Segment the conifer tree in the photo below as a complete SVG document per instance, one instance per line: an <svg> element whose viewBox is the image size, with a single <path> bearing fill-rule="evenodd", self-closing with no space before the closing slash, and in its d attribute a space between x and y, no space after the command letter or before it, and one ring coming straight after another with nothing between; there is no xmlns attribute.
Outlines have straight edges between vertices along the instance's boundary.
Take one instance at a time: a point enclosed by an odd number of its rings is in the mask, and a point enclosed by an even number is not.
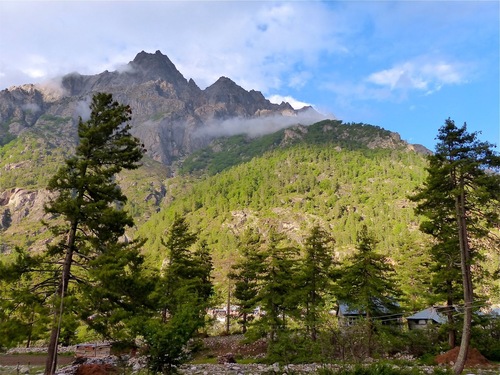
<svg viewBox="0 0 500 375"><path fill-rule="evenodd" d="M373 236L368 232L368 228L364 225L358 234L358 239L356 247L356 252L347 260L347 264L341 271L341 275L338 282L340 300L344 301L351 307L359 310L365 312L368 318L374 318L378 316L387 315L398 310L397 304L395 303L400 293L395 281L395 272L387 257L375 251L377 242Z"/></svg>
<svg viewBox="0 0 500 375"><path fill-rule="evenodd" d="M286 330L288 318L297 316L298 310L299 291L297 287L297 265L298 249L283 244L284 239L283 235L278 234L274 228L271 228L265 252L264 266L260 277L262 284L258 294L257 298L265 314L261 317L260 322L268 331L271 342L276 341L280 332Z"/></svg>
<svg viewBox="0 0 500 375"><path fill-rule="evenodd" d="M114 101L111 94L99 93L94 95L90 106L91 112L89 121L80 120L78 126L78 143L74 156L69 158L48 183L48 190L55 193L55 197L46 204L45 211L61 220L63 224L51 228L58 241L48 246L47 255L62 264L56 294L58 299L54 304L54 316L45 375L54 374L57 363L57 351L64 308L64 298L69 294L69 285L76 277L74 266L88 265L89 261L108 251L109 246L114 246L124 233L125 227L133 225L132 217L120 207L126 202L126 197L119 188L113 177L123 169L134 169L139 167L139 162L145 150L139 140L130 134L131 108ZM78 275L79 279L86 276Z"/></svg>
<svg viewBox="0 0 500 375"><path fill-rule="evenodd" d="M341 275L338 281L338 292L339 302L346 303L351 310L356 310L365 315L368 326L368 347L370 355L372 336L374 327L373 320L377 318L390 319L400 310L397 300L400 294L395 277L395 271L388 258L375 251L377 241L369 232L365 224L358 234L356 251L347 261L347 265L341 269Z"/></svg>
<svg viewBox="0 0 500 375"><path fill-rule="evenodd" d="M26 347L30 347L32 341L45 338L50 325L48 301L53 293L53 288L33 288L38 284L43 284L43 279L35 277L30 271L35 267L39 267L42 261L42 257L38 255L32 256L21 248L15 248L13 261L9 263L0 262L0 349L7 348L25 340ZM50 287L54 285L53 280L48 280Z"/></svg>
<svg viewBox="0 0 500 375"><path fill-rule="evenodd" d="M110 244L104 253L89 262L88 271L88 281L80 286L80 291L84 298L76 304L81 316L86 322L89 327L106 339L126 342L135 339L136 328L141 321L153 315L156 311L156 306L150 296L157 278L154 274L150 274L144 266L144 258L141 253L143 242L139 241L132 243L124 243Z"/></svg>
<svg viewBox="0 0 500 375"><path fill-rule="evenodd" d="M299 273L299 288L303 297L301 297L303 303L305 307L305 323L312 340L316 342L317 336L317 326L320 320L320 315L321 309L325 302L325 297L332 292L332 283L334 259L333 250L334 239L318 226L314 226L311 231L305 242L305 252Z"/></svg>
<svg viewBox="0 0 500 375"><path fill-rule="evenodd" d="M170 316L174 315L183 301L183 297L179 292L181 289L185 291L194 287L195 280L193 256L191 249L198 239L198 235L190 230L189 226L184 217L176 215L170 229L166 240L162 239L162 243L167 252L162 269L163 276L160 282L160 288L159 293L162 305L162 319L165 323Z"/></svg>
<svg viewBox="0 0 500 375"><path fill-rule="evenodd" d="M453 370L457 375L463 371L470 344L473 306L473 284L471 266L480 250L479 246L489 238L490 229L499 223L498 205L500 201L500 157L493 149L493 145L488 142L479 141L477 132L469 133L466 124L458 128L452 120L448 118L438 132L435 154L429 156L428 177L414 199L419 202L417 210L429 217L429 227L440 225L442 219L446 219L444 226L435 230L437 239L450 255L451 259L456 259L456 253L450 252L454 248L460 255L460 260L463 289L464 315L462 335L459 354ZM449 230L454 227L454 231Z"/></svg>
<svg viewBox="0 0 500 375"><path fill-rule="evenodd" d="M167 236L162 242L167 252L162 269L162 275L158 281L156 289L156 299L161 316L151 317L142 324L141 332L149 348L149 366L152 371L166 373L175 372L175 366L183 361L186 355L186 346L188 342L198 330L204 326L205 322L204 318L209 299L213 293L213 286L211 274L212 268L212 259L206 241L201 241L196 249L192 250L198 239L198 234L191 231L184 217L176 214Z"/></svg>
<svg viewBox="0 0 500 375"><path fill-rule="evenodd" d="M453 349L456 345L457 332L455 318L456 307L463 298L463 285L461 279L461 265L460 254L457 250L459 246L458 234L456 230L452 219L449 215L445 217L439 214L430 220L422 222L420 229L425 233L431 234L435 240L430 250L430 254L432 261L429 269L432 273L431 285L433 290L432 301L445 300L447 308L446 310L448 331L448 345ZM443 213L442 208L437 211Z"/></svg>
<svg viewBox="0 0 500 375"><path fill-rule="evenodd" d="M241 259L236 264L232 266L232 270L229 274L229 278L234 281L234 296L237 301L237 305L239 306L240 322L243 334L247 332L248 322L248 318L257 305L257 298L260 286L260 279L264 263L265 255L260 248L262 244L261 236L254 230L248 228L239 240L239 251L241 255Z"/></svg>
<svg viewBox="0 0 500 375"><path fill-rule="evenodd" d="M193 274L197 284L197 295L200 301L206 306L206 305L213 294L214 290L212 279L213 263L211 254L206 240L201 240L198 245L193 254L193 263L194 267Z"/></svg>
<svg viewBox="0 0 500 375"><path fill-rule="evenodd" d="M449 208L455 205L452 195L445 189L437 189L433 191L434 197L433 201L422 202L425 193L423 191L409 198L413 201L420 202L414 211L418 214L424 215L428 218L420 224L420 230L424 233L431 235L434 239L430 252L432 262L429 268L432 273L432 288L433 294L432 302L445 300L447 305L448 344L452 349L456 344L456 333L454 308L463 298L460 261L459 243L454 210ZM438 158L429 158L429 169L437 168Z"/></svg>

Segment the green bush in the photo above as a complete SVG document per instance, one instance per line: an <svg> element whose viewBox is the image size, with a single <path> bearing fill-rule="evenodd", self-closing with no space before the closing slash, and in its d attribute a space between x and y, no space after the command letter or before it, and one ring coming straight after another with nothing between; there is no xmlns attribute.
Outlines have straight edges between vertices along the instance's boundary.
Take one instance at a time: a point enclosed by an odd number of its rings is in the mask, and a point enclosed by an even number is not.
<svg viewBox="0 0 500 375"><path fill-rule="evenodd" d="M324 362L324 358L322 358L322 344L318 341L312 341L309 336L299 332L281 332L277 341L270 342L268 346L268 352L266 358L266 362L270 363L291 364L303 363Z"/></svg>
<svg viewBox="0 0 500 375"><path fill-rule="evenodd" d="M479 324L473 326L471 344L471 346L475 348L490 361L500 361L500 317L492 318L484 317L477 323Z"/></svg>
<svg viewBox="0 0 500 375"><path fill-rule="evenodd" d="M440 339L438 330L432 328L434 327L430 327L426 329L421 329L411 330L405 333L406 343L407 346L405 350L407 353L415 357L420 357L428 355L434 356L442 350L443 343Z"/></svg>

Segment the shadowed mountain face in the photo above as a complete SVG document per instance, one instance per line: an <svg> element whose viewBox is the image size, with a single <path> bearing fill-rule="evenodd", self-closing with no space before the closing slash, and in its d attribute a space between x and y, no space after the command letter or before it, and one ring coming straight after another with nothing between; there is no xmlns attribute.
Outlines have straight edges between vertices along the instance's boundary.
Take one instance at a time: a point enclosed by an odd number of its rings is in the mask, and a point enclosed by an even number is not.
<svg viewBox="0 0 500 375"><path fill-rule="evenodd" d="M23 132L32 131L49 139L57 147L67 147L75 141L77 118L88 116L88 104L94 92L110 92L118 102L131 105L133 116L131 124L133 134L141 139L153 159L169 165L177 158L182 157L208 144L212 139L221 134L228 135L240 133L241 121L271 118L274 125L269 131L276 131L276 122L282 122L284 127L294 123L309 124L322 119L321 115L310 108L306 111L296 111L288 103L272 104L258 91L246 91L228 78L222 77L204 90L200 89L193 80L186 80L167 56L158 51L153 54L142 51L121 70L86 76L75 73L64 76L61 81L43 85L25 85L0 91L0 145L6 144ZM223 123L223 132L218 130ZM228 122L231 118L239 121Z"/></svg>

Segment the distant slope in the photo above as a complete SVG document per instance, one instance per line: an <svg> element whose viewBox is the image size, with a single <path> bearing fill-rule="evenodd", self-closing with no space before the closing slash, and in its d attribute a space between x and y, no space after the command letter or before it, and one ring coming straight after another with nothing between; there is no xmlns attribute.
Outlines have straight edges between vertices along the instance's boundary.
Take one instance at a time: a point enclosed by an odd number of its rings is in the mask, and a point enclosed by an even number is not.
<svg viewBox="0 0 500 375"><path fill-rule="evenodd" d="M324 120L309 126L298 125L259 137L251 137L244 134L218 139L212 142L209 146L194 152L183 160L180 170L183 174L205 172L211 175L218 173L228 168L250 160L254 157L260 156L265 152L280 148L290 147L303 143L313 145L326 145L341 149L354 150L379 148L392 149L406 149L424 153L429 150L415 147L402 140L399 135L379 127L360 123L349 123L345 124L338 120Z"/></svg>

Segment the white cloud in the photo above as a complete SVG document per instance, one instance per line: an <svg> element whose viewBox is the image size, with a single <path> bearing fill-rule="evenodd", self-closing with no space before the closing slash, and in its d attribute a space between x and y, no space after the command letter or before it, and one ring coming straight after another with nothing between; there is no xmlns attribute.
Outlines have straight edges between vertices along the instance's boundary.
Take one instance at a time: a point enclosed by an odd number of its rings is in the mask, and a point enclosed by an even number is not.
<svg viewBox="0 0 500 375"><path fill-rule="evenodd" d="M26 69L22 69L21 71L25 74L31 78L36 79L43 78L47 76L47 72L45 70L38 68L28 68Z"/></svg>
<svg viewBox="0 0 500 375"><path fill-rule="evenodd" d="M392 90L400 90L404 91L411 90L419 90L428 93L439 90L443 85L458 84L466 82L466 73L464 64L456 64L443 61L432 61L426 62L420 59L415 60L402 63L391 68L376 72L369 75L366 80L369 83L389 88Z"/></svg>
<svg viewBox="0 0 500 375"><path fill-rule="evenodd" d="M230 136L238 134L246 134L252 137L260 136L266 134L272 133L291 126L299 124L308 126L321 120L328 118L312 109L309 109L292 116L275 115L252 118L233 118L219 122L214 122L210 124L206 124L203 128L199 129L197 135L202 136Z"/></svg>

